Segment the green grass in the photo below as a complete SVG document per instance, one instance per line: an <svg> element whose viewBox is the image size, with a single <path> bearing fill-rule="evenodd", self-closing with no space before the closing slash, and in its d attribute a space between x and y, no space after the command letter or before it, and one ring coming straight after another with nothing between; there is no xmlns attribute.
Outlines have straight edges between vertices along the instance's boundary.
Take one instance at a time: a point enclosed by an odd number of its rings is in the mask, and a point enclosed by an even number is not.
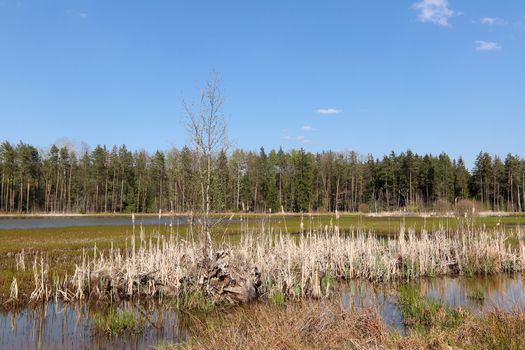
<svg viewBox="0 0 525 350"><path fill-rule="evenodd" d="M93 324L96 331L101 332L109 336L121 335L126 333L131 334L138 334L142 332L144 327L145 322L142 316L137 315L133 310L124 310L110 309L106 312L98 312L93 317Z"/></svg>
<svg viewBox="0 0 525 350"><path fill-rule="evenodd" d="M188 311L197 312L207 313L212 311L215 307L214 302L205 296L202 291L190 289L184 285L183 290L181 297L177 299L177 303L178 308Z"/></svg>
<svg viewBox="0 0 525 350"><path fill-rule="evenodd" d="M405 325L417 333L424 333L430 329L435 328L443 330L456 328L463 323L466 317L466 313L461 310L453 309L448 306L442 301L429 298L422 296L420 290L416 287L407 284L400 287L398 291L399 295L399 300L404 320Z"/></svg>
<svg viewBox="0 0 525 350"><path fill-rule="evenodd" d="M481 301L485 299L485 293L484 289L480 286L476 286L472 288L467 292L467 296L469 299Z"/></svg>
<svg viewBox="0 0 525 350"><path fill-rule="evenodd" d="M337 280L335 277L327 275L328 276L323 276L320 281L321 288L321 292L326 295L333 291L337 285Z"/></svg>
<svg viewBox="0 0 525 350"><path fill-rule="evenodd" d="M270 302L277 306L281 306L285 305L286 301L286 298L284 293L280 290L275 290L270 293Z"/></svg>

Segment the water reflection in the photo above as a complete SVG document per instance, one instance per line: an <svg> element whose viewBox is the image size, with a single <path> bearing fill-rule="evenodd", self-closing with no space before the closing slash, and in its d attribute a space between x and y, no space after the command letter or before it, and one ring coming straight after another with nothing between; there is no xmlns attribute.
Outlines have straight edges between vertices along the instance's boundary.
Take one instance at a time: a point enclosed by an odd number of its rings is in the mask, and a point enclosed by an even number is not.
<svg viewBox="0 0 525 350"><path fill-rule="evenodd" d="M93 316L97 309L96 306L89 307L85 304L49 303L38 307L24 309L19 312L0 313L0 349L137 349L150 348L155 345L185 341L188 337L187 322L172 308L152 304L145 309L155 326L145 322L144 333L137 335L128 334L122 337L109 337L93 330ZM522 275L496 275L498 276L467 278L456 278L444 277L422 280L414 283L425 296L443 301L451 307L463 307L475 313L483 313L497 308L508 311L514 308L525 309L525 287ZM396 285L380 284L373 284L366 282L352 281L341 286L339 290L341 303L344 308L372 308L381 316L389 327L402 335L406 333L401 310L397 302ZM483 298L474 299L468 296L474 291L481 291ZM139 312L132 304L123 304L121 308Z"/></svg>
<svg viewBox="0 0 525 350"><path fill-rule="evenodd" d="M450 307L461 307L475 313L481 313L493 310L496 308L505 311L509 311L515 308L525 308L525 292L523 278L519 275L512 276L504 275L497 275L495 276L464 278L440 278L423 280L418 283L423 294L431 298L445 301ZM473 296L476 292L482 294L483 298L479 299Z"/></svg>
<svg viewBox="0 0 525 350"><path fill-rule="evenodd" d="M56 217L0 217L0 229L20 229L43 228L83 227L90 226L132 226L132 221L131 216L73 216L69 217L65 216L58 216ZM184 216L163 216L159 218L158 216L139 216L137 215L134 222L138 225L151 225L170 226L188 224L190 221L190 217ZM236 216L233 218L217 218L211 219L213 222L226 221L230 223L236 223L241 222L240 217ZM257 219L248 218L247 221L257 221ZM193 218L195 224L197 219Z"/></svg>
<svg viewBox="0 0 525 350"><path fill-rule="evenodd" d="M443 277L428 279L424 279L411 283L426 297L445 302L449 307L466 309L475 314L482 314L497 309L504 311L510 311L514 309L525 309L525 285L521 275L502 275L468 278L459 278ZM390 328L397 331L401 334L405 334L406 330L403 321L401 309L397 302L396 285L376 285L366 282L352 281L342 287L341 296L341 303L344 308L372 308L379 314ZM482 297L472 297L477 293L481 293Z"/></svg>
<svg viewBox="0 0 525 350"><path fill-rule="evenodd" d="M11 312L4 314L0 314L0 349L7 349L131 349L143 349L158 344L179 342L187 339L187 333L178 318L177 312L173 310L164 310L160 306L151 312L151 320L155 323L155 327L146 324L142 334L128 334L124 337L109 337L102 333L96 332L93 327L93 311L85 305L76 304L72 305L60 303L49 303L35 308L28 308L18 312ZM122 308L131 308L131 305L123 305Z"/></svg>
<svg viewBox="0 0 525 350"><path fill-rule="evenodd" d="M383 285L374 285L366 282L352 281L343 287L341 294L341 304L344 309L361 308L369 308L375 310L383 319L387 325L401 334L405 334L405 328L401 310L397 302L396 296L391 286Z"/></svg>

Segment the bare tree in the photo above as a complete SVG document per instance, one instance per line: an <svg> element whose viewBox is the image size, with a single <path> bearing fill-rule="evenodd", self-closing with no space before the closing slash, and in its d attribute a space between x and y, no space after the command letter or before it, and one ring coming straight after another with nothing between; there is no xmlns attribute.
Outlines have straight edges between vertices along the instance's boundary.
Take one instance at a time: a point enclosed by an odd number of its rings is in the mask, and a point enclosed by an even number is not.
<svg viewBox="0 0 525 350"><path fill-rule="evenodd" d="M199 157L199 177L202 196L202 214L203 230L206 236L206 243L205 248L207 256L211 259L213 255L213 247L210 229L210 209L211 203L210 190L212 175L212 166L213 158L220 150L225 148L227 141L226 124L222 110L224 99L221 88L220 76L216 73L212 73L211 77L207 80L203 89L200 95L200 100L197 107L194 103L188 104L183 98L182 102L186 119L186 124L195 151Z"/></svg>

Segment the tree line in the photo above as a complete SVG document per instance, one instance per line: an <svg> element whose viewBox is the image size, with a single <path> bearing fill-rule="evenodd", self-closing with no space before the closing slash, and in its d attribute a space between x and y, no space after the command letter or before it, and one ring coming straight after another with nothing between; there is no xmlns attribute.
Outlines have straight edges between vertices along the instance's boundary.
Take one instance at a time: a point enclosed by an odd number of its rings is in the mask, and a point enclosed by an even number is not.
<svg viewBox="0 0 525 350"><path fill-rule="evenodd" d="M211 156L210 202L211 210L216 212L239 211L261 212L276 211L298 212L313 211L375 211L408 209L413 210L433 210L437 207L452 207L461 199L477 200L485 209L497 210L522 211L525 205L525 159L510 154L504 159L482 152L476 158L474 167L470 172L461 158L453 159L444 153L437 155L418 155L409 150L400 154L392 153L381 158L360 155L355 152L329 152L311 153L299 148L285 152L281 149L267 152L262 148L257 152L238 149L228 153L222 149ZM98 145L91 151L76 152L70 148L53 145L46 152L23 142L14 145L4 140L0 146L0 212L9 213L48 212L78 213L155 212L159 211L188 212L201 209L203 192L199 180L199 153L187 147L151 153L144 151L131 151L124 146L108 148Z"/></svg>

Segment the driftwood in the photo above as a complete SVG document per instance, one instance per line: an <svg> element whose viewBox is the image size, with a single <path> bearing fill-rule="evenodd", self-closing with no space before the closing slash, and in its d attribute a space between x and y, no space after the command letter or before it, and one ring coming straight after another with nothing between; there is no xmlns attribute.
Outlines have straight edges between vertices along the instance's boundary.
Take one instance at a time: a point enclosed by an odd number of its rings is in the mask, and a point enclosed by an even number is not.
<svg viewBox="0 0 525 350"><path fill-rule="evenodd" d="M226 251L217 251L212 261L206 259L201 263L198 279L198 286L204 291L205 295L216 303L222 303L235 304L246 303L255 299L259 296L259 288L261 285L260 273L256 267L252 269L246 269L230 266L229 261L230 253Z"/></svg>

